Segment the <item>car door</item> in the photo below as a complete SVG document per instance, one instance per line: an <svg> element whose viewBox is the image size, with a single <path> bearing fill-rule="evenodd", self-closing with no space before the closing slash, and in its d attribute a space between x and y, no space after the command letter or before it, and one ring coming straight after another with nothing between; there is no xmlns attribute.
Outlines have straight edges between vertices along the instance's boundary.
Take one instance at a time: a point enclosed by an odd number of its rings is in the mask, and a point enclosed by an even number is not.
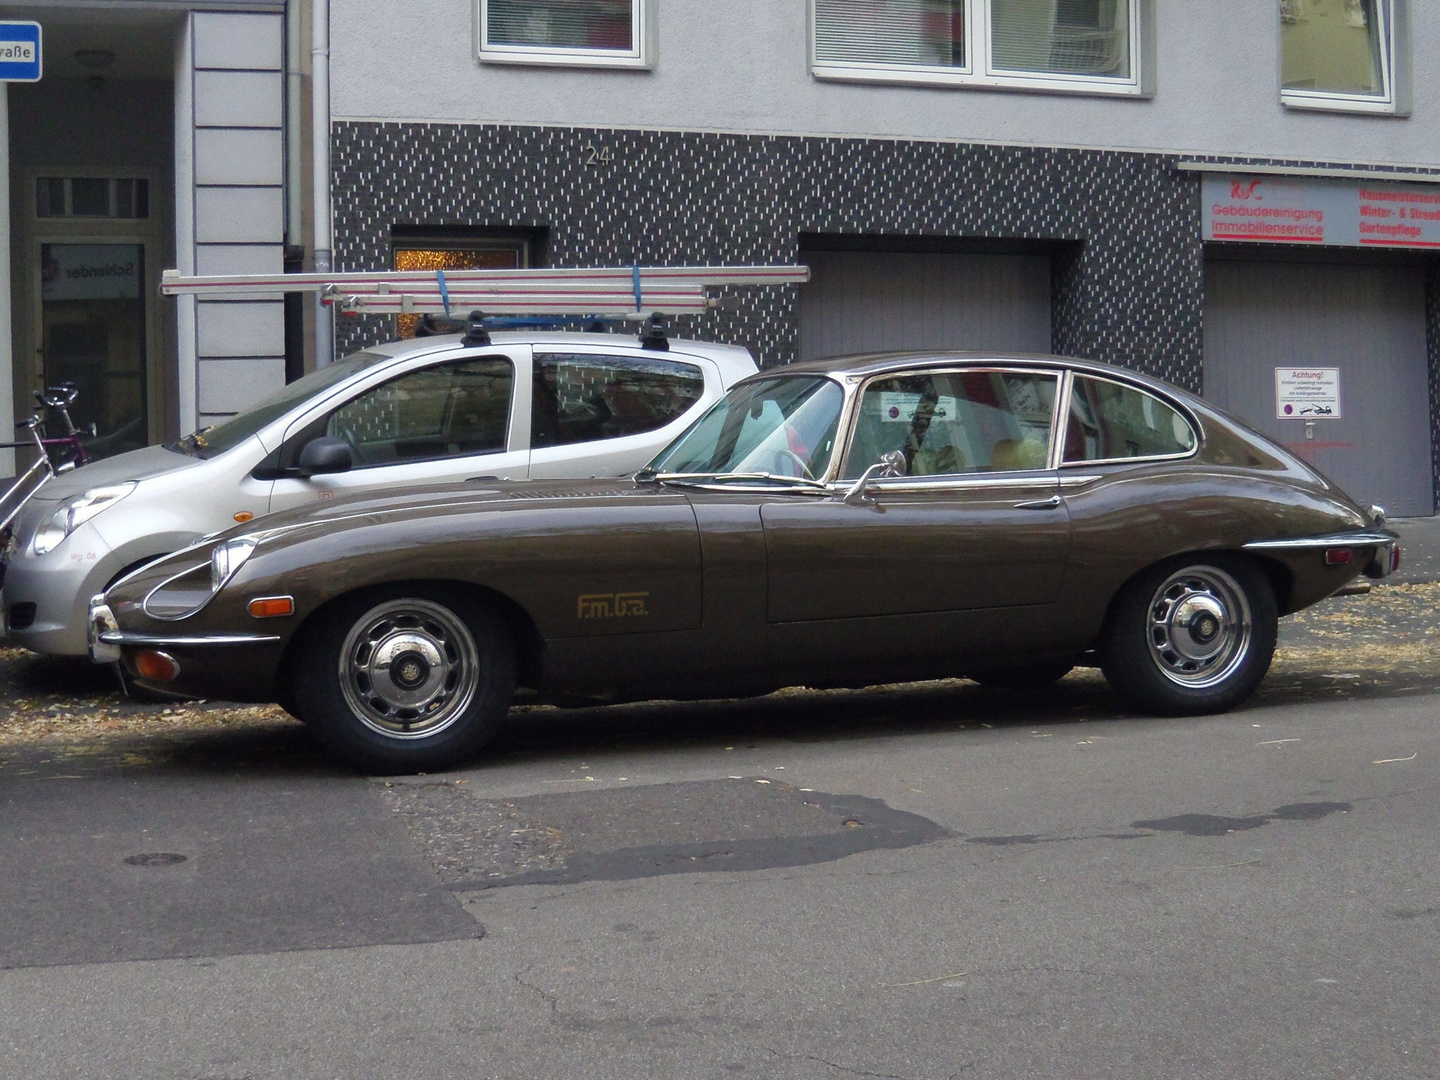
<svg viewBox="0 0 1440 1080"><path fill-rule="evenodd" d="M772 624L923 614L1053 604L1059 594L1069 543L1069 523L1054 460L1054 432L1061 374L1054 370L996 367L911 372L871 379L859 392L841 483L852 482L887 452L900 451L907 464L906 476L872 481L864 500L772 500L761 508L767 552L767 621Z"/></svg>
<svg viewBox="0 0 1440 1080"><path fill-rule="evenodd" d="M525 479L528 471L529 346L442 354L366 388L338 405L332 403L295 421L273 463L276 477L269 502L272 511L347 494L467 480L472 478ZM306 477L290 475L304 445L320 435L342 439L350 447L353 464L349 471Z"/></svg>
<svg viewBox="0 0 1440 1080"><path fill-rule="evenodd" d="M695 419L708 400L718 396L719 370L705 358L665 352L610 352L594 349L559 350L535 347L531 388L529 477L535 478L628 476L645 466Z"/></svg>

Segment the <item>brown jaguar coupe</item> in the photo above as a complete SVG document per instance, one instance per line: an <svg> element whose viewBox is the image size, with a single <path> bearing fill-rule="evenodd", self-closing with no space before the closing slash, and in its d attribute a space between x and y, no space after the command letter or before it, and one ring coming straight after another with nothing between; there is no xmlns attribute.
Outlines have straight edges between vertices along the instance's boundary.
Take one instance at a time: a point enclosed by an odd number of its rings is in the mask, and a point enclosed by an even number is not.
<svg viewBox="0 0 1440 1080"><path fill-rule="evenodd" d="M1045 686L1078 664L1095 664L1132 708L1163 715L1220 711L1245 701L1268 671L1279 618L1338 592L1361 574L1384 577L1400 556L1379 508L1365 510L1297 458L1193 396L1127 370L1061 357L894 353L824 360L765 372L741 382L646 469L629 480L466 484L330 502L250 523L140 569L92 601L92 658L120 662L142 686L198 696L282 703L334 751L367 770L431 770L470 758L487 742L521 687L534 701L754 695L787 685L848 686L961 675L989 684ZM344 446L318 445L300 458L307 475L352 467Z"/></svg>

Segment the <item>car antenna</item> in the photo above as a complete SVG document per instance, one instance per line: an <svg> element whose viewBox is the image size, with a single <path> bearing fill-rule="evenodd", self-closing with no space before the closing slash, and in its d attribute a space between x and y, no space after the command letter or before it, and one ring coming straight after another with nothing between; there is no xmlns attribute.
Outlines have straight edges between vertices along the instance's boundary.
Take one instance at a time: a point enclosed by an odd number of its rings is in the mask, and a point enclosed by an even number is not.
<svg viewBox="0 0 1440 1080"><path fill-rule="evenodd" d="M479 310L472 310L469 315L466 326L466 330L461 342L462 347L479 347L491 345L491 339L485 321L485 314Z"/></svg>
<svg viewBox="0 0 1440 1080"><path fill-rule="evenodd" d="M667 329L661 314L657 312L651 314L644 324L639 339L642 348L658 351L668 351L669 347Z"/></svg>

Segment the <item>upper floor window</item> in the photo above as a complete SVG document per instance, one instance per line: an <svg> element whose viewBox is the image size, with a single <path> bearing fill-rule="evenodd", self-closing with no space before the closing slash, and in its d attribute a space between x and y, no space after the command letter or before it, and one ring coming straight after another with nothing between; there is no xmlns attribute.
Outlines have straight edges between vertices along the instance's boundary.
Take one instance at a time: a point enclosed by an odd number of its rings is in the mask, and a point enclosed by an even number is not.
<svg viewBox="0 0 1440 1080"><path fill-rule="evenodd" d="M653 44L649 23L653 0L477 0L479 54L482 61L497 62L616 67L649 67L653 62Z"/></svg>
<svg viewBox="0 0 1440 1080"><path fill-rule="evenodd" d="M1401 112L1395 89L1398 13L1396 0L1280 0L1280 34L1282 101L1286 106L1350 111Z"/></svg>
<svg viewBox="0 0 1440 1080"><path fill-rule="evenodd" d="M1141 19L1148 0L812 0L812 65L817 77L853 80L997 86L1131 95L1142 93L1139 58Z"/></svg>

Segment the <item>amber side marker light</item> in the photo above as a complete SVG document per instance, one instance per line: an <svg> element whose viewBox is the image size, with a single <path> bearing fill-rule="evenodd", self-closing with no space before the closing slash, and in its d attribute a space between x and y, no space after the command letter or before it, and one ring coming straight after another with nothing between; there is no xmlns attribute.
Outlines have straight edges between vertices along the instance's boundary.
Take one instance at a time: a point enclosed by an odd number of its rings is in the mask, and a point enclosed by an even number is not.
<svg viewBox="0 0 1440 1080"><path fill-rule="evenodd" d="M147 650L137 654L135 658L135 666L137 674L148 682L163 683L175 680L180 671L178 663L170 656L163 652Z"/></svg>
<svg viewBox="0 0 1440 1080"><path fill-rule="evenodd" d="M1345 565L1353 562L1354 556L1353 549L1338 547L1326 549L1324 557L1327 565Z"/></svg>
<svg viewBox="0 0 1440 1080"><path fill-rule="evenodd" d="M247 607L252 617L261 618L288 616L294 613L294 601L292 597L285 596L281 597L265 597L253 599Z"/></svg>
<svg viewBox="0 0 1440 1080"><path fill-rule="evenodd" d="M254 519L254 514L247 511L240 511L233 514L233 519L238 523L246 523Z"/></svg>

